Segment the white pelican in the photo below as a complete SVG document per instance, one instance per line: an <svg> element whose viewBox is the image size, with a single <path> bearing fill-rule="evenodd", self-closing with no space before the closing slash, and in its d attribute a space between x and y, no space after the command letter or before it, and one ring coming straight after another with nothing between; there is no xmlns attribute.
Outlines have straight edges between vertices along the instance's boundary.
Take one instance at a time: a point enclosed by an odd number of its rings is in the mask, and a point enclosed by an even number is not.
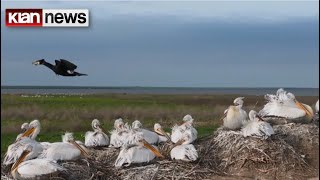
<svg viewBox="0 0 320 180"><path fill-rule="evenodd" d="M244 97L239 97L234 100L234 105L229 106L229 108L225 110L223 118L223 126L231 130L237 130L241 128L246 122L248 117L246 111L245 112L242 108L244 101L243 102Z"/></svg>
<svg viewBox="0 0 320 180"><path fill-rule="evenodd" d="M29 129L29 123L23 123L21 126L22 133L21 133L17 136L16 140L20 139L20 138L23 134L25 132Z"/></svg>
<svg viewBox="0 0 320 180"><path fill-rule="evenodd" d="M30 154L31 152L32 154L33 150L32 146L27 145L24 149L19 158L13 165L11 168L11 175L12 175L14 179L37 179L44 175L51 175L56 172L58 171L62 171L67 170L62 167L62 166L58 165L55 161L47 159L34 159L25 161Z"/></svg>
<svg viewBox="0 0 320 180"><path fill-rule="evenodd" d="M316 103L315 107L316 113L319 113L319 99Z"/></svg>
<svg viewBox="0 0 320 180"><path fill-rule="evenodd" d="M26 160L30 159L35 158L42 152L43 148L41 144L35 140L40 131L40 122L37 120L35 120L29 123L29 129L22 134L21 137L18 138L15 143L14 143L9 146L4 158L3 164L5 165L9 165L13 163L15 163L22 153L26 146L30 145L31 147L32 145L32 150L29 154Z"/></svg>
<svg viewBox="0 0 320 180"><path fill-rule="evenodd" d="M48 146L44 147L44 148L43 152L39 155L39 158L49 159L56 160L74 160L80 158L81 156L88 157L89 157L88 150L84 147L74 140L73 133L66 132L64 136L63 134L62 137L63 142L57 142L48 144Z"/></svg>
<svg viewBox="0 0 320 180"><path fill-rule="evenodd" d="M171 150L170 155L172 160L180 160L189 162L192 161L196 161L198 159L198 155L197 151L194 146L193 144L181 144L183 145L178 145L176 146Z"/></svg>
<svg viewBox="0 0 320 180"><path fill-rule="evenodd" d="M262 139L266 139L273 134L274 134L274 131L271 125L263 120L257 113L256 111L252 110L249 112L249 116L250 120L241 130L244 137L251 136L257 137L261 137Z"/></svg>
<svg viewBox="0 0 320 180"><path fill-rule="evenodd" d="M291 93L288 93L281 88L281 89L278 90L276 95L271 95L269 94L265 95L265 99L267 100L267 104L265 104L263 109L259 112L259 115L267 121L273 124L278 124L290 122L303 122L312 120L313 116L313 111L311 107L309 105L303 104L296 100L295 96Z"/></svg>
<svg viewBox="0 0 320 180"><path fill-rule="evenodd" d="M90 147L105 146L109 145L109 140L108 136L104 133L100 125L100 121L98 119L94 119L92 122L92 127L94 131L95 132L91 131L86 132L85 137L85 146Z"/></svg>
<svg viewBox="0 0 320 180"><path fill-rule="evenodd" d="M197 135L198 133L196 129L192 126L194 120L191 115L185 115L183 119L184 123L181 125L180 126L176 125L172 128L171 142L176 143L180 140L186 136L188 137L187 141L183 144L188 144L193 142L193 141L197 139Z"/></svg>
<svg viewBox="0 0 320 180"><path fill-rule="evenodd" d="M115 129L110 132L111 136L110 137L110 147L114 147L118 148L122 146L126 140L129 134L130 129L128 125L126 124L124 124L123 120L120 118L115 120L114 127Z"/></svg>
<svg viewBox="0 0 320 180"><path fill-rule="evenodd" d="M115 167L128 166L130 166L132 162L133 163L139 163L148 162L152 160L157 156L157 157L164 158L155 146L151 145L145 140L143 138L143 133L141 132L136 131L132 130L130 133L130 135L127 140L126 143L120 152L115 162Z"/></svg>
<svg viewBox="0 0 320 180"><path fill-rule="evenodd" d="M162 128L162 127L159 123L155 123L154 126L154 130L157 134L159 138L159 139L158 143L163 142L165 142L169 140L171 141L170 134L165 132L164 131Z"/></svg>
<svg viewBox="0 0 320 180"><path fill-rule="evenodd" d="M134 131L138 131L143 133L143 138L150 144L157 144L159 142L159 138L158 134L149 130L145 129L142 128L142 125L140 121L139 120L135 120L132 124L132 128Z"/></svg>

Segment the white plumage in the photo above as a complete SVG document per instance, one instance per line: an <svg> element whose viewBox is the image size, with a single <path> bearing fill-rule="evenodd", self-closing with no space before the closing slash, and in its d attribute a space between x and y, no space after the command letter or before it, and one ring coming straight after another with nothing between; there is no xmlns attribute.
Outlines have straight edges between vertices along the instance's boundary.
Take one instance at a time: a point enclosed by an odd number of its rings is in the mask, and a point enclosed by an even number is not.
<svg viewBox="0 0 320 180"><path fill-rule="evenodd" d="M159 141L159 137L156 133L146 129L143 129L142 126L141 122L137 120L135 120L132 124L132 129L135 131L141 132L143 134L143 138L150 144L157 144Z"/></svg>
<svg viewBox="0 0 320 180"><path fill-rule="evenodd" d="M99 120L95 119L92 122L92 127L94 131L90 131L86 132L85 137L85 146L90 147L106 146L109 145L109 139L107 135L105 134L100 126L100 124Z"/></svg>
<svg viewBox="0 0 320 180"><path fill-rule="evenodd" d="M36 158L42 151L43 150L42 145L38 142L34 140L36 138L40 131L40 122L37 120L35 120L29 123L29 129L22 134L16 141L16 142L8 146L8 149L5 155L3 163L5 165L9 165L16 162L17 160L21 155L23 151L28 145L32 146L32 150L27 158L28 159Z"/></svg>
<svg viewBox="0 0 320 180"><path fill-rule="evenodd" d="M130 129L129 125L125 124L121 118L115 120L114 127L115 129L111 131L110 132L111 136L110 137L110 147L114 147L118 148L122 146L126 140L128 138Z"/></svg>
<svg viewBox="0 0 320 180"><path fill-rule="evenodd" d="M274 121L275 120L276 121L272 123L276 123L277 119L279 119L283 118L286 120L298 121L303 120L311 120L313 116L313 111L311 107L296 100L294 95L292 93L288 93L281 88L281 89L278 90L276 95L271 95L269 94L265 95L265 99L267 100L267 104L264 105L264 107L259 113L260 116L269 121L270 120Z"/></svg>
<svg viewBox="0 0 320 180"><path fill-rule="evenodd" d="M173 148L170 153L171 159L176 160L189 161L193 161L197 160L198 156L197 150L195 149L194 145L190 144L182 144L184 145L179 145Z"/></svg>
<svg viewBox="0 0 320 180"><path fill-rule="evenodd" d="M44 146L44 150L43 151L39 156L39 158L49 159L56 160L74 160L79 158L82 156L86 157L89 156L88 153L87 149L78 143L74 141L73 134L71 133L64 133L66 134L62 136L63 142L58 142L47 144L47 146Z"/></svg>
<svg viewBox="0 0 320 180"><path fill-rule="evenodd" d="M263 119L259 117L256 111L251 110L249 113L249 116L250 120L241 130L242 133L244 137L251 136L262 138L262 139L266 139L273 134L274 134L274 131L271 125L268 123L262 120Z"/></svg>
<svg viewBox="0 0 320 180"><path fill-rule="evenodd" d="M16 179L35 179L41 177L41 176L50 174L54 173L58 171L62 171L67 170L62 167L62 166L58 165L55 161L47 159L34 159L26 161L27 158L33 150L31 146L27 146L24 150L19 158L15 164L13 164L11 171L12 176Z"/></svg>
<svg viewBox="0 0 320 180"><path fill-rule="evenodd" d="M247 123L248 116L247 115L247 114L242 108L244 102L243 101L244 97L239 97L234 100L234 105L230 106L229 107L224 113L223 124L224 127L231 130L236 130L240 129L243 125Z"/></svg>
<svg viewBox="0 0 320 180"><path fill-rule="evenodd" d="M316 113L319 113L319 99L316 103L315 107Z"/></svg>
<svg viewBox="0 0 320 180"><path fill-rule="evenodd" d="M153 146L143 139L143 133L141 132L136 131L132 130L129 137L125 143L124 147L120 152L115 162L115 167L120 167L125 165L128 166L133 163L139 163L148 162L152 160L157 156L159 157L163 157L157 149L156 146Z"/></svg>
<svg viewBox="0 0 320 180"><path fill-rule="evenodd" d="M184 123L181 125L180 126L176 125L172 128L171 142L176 143L181 139L185 137L188 137L184 144L188 144L194 142L197 138L198 133L196 129L192 126L194 120L191 115L186 115L183 119Z"/></svg>

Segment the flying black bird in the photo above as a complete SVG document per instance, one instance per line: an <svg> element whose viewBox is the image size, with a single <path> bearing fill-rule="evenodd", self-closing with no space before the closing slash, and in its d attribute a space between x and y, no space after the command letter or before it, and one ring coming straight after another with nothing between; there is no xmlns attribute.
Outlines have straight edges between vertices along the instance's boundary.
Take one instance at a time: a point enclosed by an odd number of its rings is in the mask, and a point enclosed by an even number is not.
<svg viewBox="0 0 320 180"><path fill-rule="evenodd" d="M78 67L76 65L68 61L63 59L57 60L55 60L55 65L51 64L47 62L43 59L42 59L40 60L39 60L32 62L32 64L37 65L43 65L47 67L53 71L58 75L65 76L87 76L87 74L84 74L73 71Z"/></svg>

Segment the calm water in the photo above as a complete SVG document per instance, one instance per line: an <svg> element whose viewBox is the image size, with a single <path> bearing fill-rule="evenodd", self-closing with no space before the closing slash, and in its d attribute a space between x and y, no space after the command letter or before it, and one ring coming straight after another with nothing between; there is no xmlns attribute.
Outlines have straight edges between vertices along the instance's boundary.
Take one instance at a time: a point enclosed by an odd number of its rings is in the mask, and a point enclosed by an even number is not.
<svg viewBox="0 0 320 180"><path fill-rule="evenodd" d="M54 86L1 86L1 94L100 94L109 93L132 94L214 94L226 94L255 95L263 95L269 93L274 94L278 88L183 88L147 87L76 87ZM286 88L284 89L299 96L319 96L319 88Z"/></svg>

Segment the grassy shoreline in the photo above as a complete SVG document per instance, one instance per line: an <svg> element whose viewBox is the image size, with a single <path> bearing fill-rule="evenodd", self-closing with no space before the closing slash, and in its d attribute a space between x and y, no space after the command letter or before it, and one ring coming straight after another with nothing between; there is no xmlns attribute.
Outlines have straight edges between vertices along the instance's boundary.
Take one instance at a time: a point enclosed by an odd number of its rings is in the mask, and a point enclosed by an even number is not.
<svg viewBox="0 0 320 180"><path fill-rule="evenodd" d="M95 118L99 119L103 124L104 129L111 130L115 119L121 117L126 122L130 123L137 119L140 120L145 128L152 129L155 122L159 122L169 133L173 125L180 122L183 116L187 114L191 114L195 120L195 126L199 132L199 136L202 137L210 134L223 123L219 120L225 110L233 101L238 95L154 95L122 94L76 95L56 95L28 96L1 94L1 158L6 150L7 146L13 142L16 136L20 131L21 124L25 122L29 122L34 119L39 119L41 123L41 131L38 140L52 142L61 140L61 135L67 131L74 132L77 139L83 140L85 132L91 129L91 121ZM246 96L245 100L244 108L248 111L252 109L260 110L265 103L263 96ZM317 96L298 96L297 99L313 107L318 98Z"/></svg>

